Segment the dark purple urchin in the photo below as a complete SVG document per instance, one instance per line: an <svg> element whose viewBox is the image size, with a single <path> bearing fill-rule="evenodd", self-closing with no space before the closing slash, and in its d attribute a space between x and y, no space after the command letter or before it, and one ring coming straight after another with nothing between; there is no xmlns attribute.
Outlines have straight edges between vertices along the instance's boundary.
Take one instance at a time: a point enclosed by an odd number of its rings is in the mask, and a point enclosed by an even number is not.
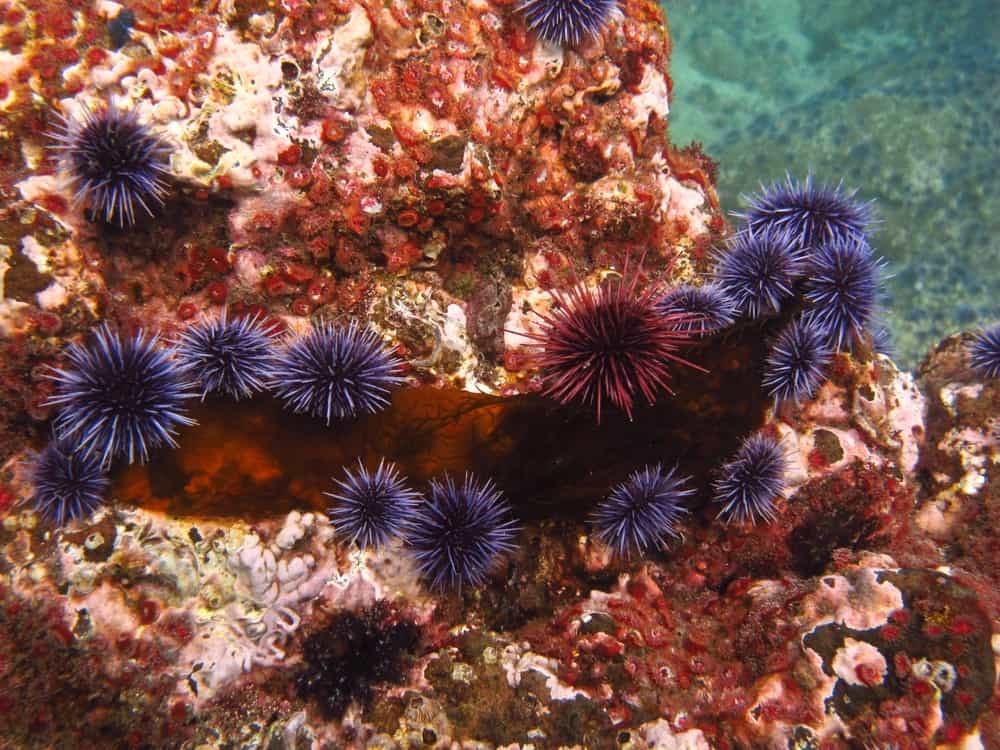
<svg viewBox="0 0 1000 750"><path fill-rule="evenodd" d="M274 357L273 336L258 317L229 318L224 314L219 317L198 322L187 329L177 343L176 354L178 361L200 385L202 401L210 393L223 393L238 400L264 390L267 386Z"/></svg>
<svg viewBox="0 0 1000 750"><path fill-rule="evenodd" d="M296 678L296 687L301 697L314 700L325 717L339 720L352 702L357 702L363 708L370 703L378 686L402 682L405 678L409 657L419 644L420 630L414 622L400 617L381 601L370 608L357 612L343 610L336 612L326 626L310 635L303 643L303 665Z"/></svg>
<svg viewBox="0 0 1000 750"><path fill-rule="evenodd" d="M134 224L138 209L151 216L163 204L167 189L169 147L147 126L140 123L135 111L118 109L112 103L96 111L83 109L79 119L64 118L58 131L52 133L61 164L71 181L78 201L88 206L92 213L108 223L124 227Z"/></svg>
<svg viewBox="0 0 1000 750"><path fill-rule="evenodd" d="M635 402L640 397L652 404L661 390L672 393L669 383L671 363L691 364L678 355L678 351L694 335L678 326L690 318L687 314L663 312L652 289L638 290L638 274L631 274L626 266L620 280L607 280L595 291L577 283L567 292L553 292L557 305L551 312L539 315L544 323L541 332L522 334L534 341L538 351L535 358L542 371L544 394L562 403L577 402L596 407L598 423L601 419L603 403L608 400L631 418Z"/></svg>
<svg viewBox="0 0 1000 750"><path fill-rule="evenodd" d="M363 413L375 413L388 405L390 390L404 380L401 374L402 362L386 350L378 334L370 328L361 328L353 321L347 326L319 324L307 334L293 341L276 356L272 370L270 384L276 395L297 413L307 413L325 420L328 426L335 420L351 418Z"/></svg>
<svg viewBox="0 0 1000 750"><path fill-rule="evenodd" d="M873 222L872 203L855 200L856 191L845 191L842 186L814 185L811 174L802 182L796 182L789 174L784 182L777 182L769 187L762 187L759 194L744 197L748 205L745 212L737 213L755 233L770 228L778 228L787 232L801 250L813 248L824 242L865 241L867 230Z"/></svg>
<svg viewBox="0 0 1000 750"><path fill-rule="evenodd" d="M31 479L35 489L30 503L38 514L59 526L76 519L88 516L102 504L104 493L108 484L108 479L95 454L80 451L74 452L60 445L54 439L35 460L31 469Z"/></svg>
<svg viewBox="0 0 1000 750"><path fill-rule="evenodd" d="M147 461L150 451L164 443L176 447L175 435L178 428L195 423L184 414L184 402L193 395L181 367L174 362L169 353L157 348L157 337L147 337L142 333L124 341L104 324L95 330L90 346L70 345L66 352L71 366L66 369L54 368L48 377L56 382L56 394L45 403L59 408L54 424L56 434L64 445L72 445L77 452L94 452L99 456L101 465L106 467L116 458L126 458L130 463Z"/></svg>
<svg viewBox="0 0 1000 750"><path fill-rule="evenodd" d="M730 239L724 252L718 256L715 273L716 283L725 295L731 299L738 313L754 320L780 312L782 304L795 295L795 284L804 271L803 255L788 232L775 228L765 228L760 230L745 229Z"/></svg>
<svg viewBox="0 0 1000 750"><path fill-rule="evenodd" d="M826 378L826 371L832 356L824 331L808 319L798 318L781 332L774 343L765 363L763 385L774 399L776 404L791 400L798 402L812 397L818 387Z"/></svg>
<svg viewBox="0 0 1000 750"><path fill-rule="evenodd" d="M519 529L508 503L491 481L481 482L468 472L460 486L448 474L440 481L431 481L428 501L420 505L404 532L405 539L414 556L423 578L434 588L459 588L463 585L480 586L499 555L516 550L514 539Z"/></svg>
<svg viewBox="0 0 1000 750"><path fill-rule="evenodd" d="M660 299L659 306L664 313L685 314L689 317L676 323L679 329L702 335L708 335L732 325L736 317L736 304L719 285L711 283L698 287L687 285L681 285L671 290Z"/></svg>
<svg viewBox="0 0 1000 750"><path fill-rule="evenodd" d="M325 494L338 502L327 513L339 536L359 545L363 549L380 547L393 537L401 535L404 527L413 517L418 505L419 493L407 488L394 465L380 461L374 473L369 472L359 459L356 473L345 467L346 480L335 480L340 491Z"/></svg>
<svg viewBox="0 0 1000 750"><path fill-rule="evenodd" d="M619 4L618 0L522 0L517 7L524 16L527 27L545 40L561 46L576 45L586 38L599 34L606 26L618 10Z"/></svg>
<svg viewBox="0 0 1000 750"><path fill-rule="evenodd" d="M975 335L968 347L971 366L979 372L989 378L995 378L1000 377L1000 323L981 331Z"/></svg>
<svg viewBox="0 0 1000 750"><path fill-rule="evenodd" d="M860 340L877 307L881 278L881 261L875 257L870 247L863 241L837 242L823 243L814 250L810 259L804 294L806 300L811 303L811 308L806 314L823 332L832 346L839 350Z"/></svg>
<svg viewBox="0 0 1000 750"><path fill-rule="evenodd" d="M775 518L774 499L782 493L787 462L781 443L764 433L755 433L746 438L734 457L719 468L719 476L713 484L714 500L723 506L718 515L728 521L748 522L771 521Z"/></svg>
<svg viewBox="0 0 1000 750"><path fill-rule="evenodd" d="M648 548L663 546L668 537L677 537L676 522L681 515L687 512L681 505L682 499L693 494L693 490L684 487L689 478L675 476L676 466L664 473L660 464L635 471L626 481L614 488L608 497L602 501L590 515L589 522L599 540L613 549L618 556L628 557L634 552L641 554Z"/></svg>

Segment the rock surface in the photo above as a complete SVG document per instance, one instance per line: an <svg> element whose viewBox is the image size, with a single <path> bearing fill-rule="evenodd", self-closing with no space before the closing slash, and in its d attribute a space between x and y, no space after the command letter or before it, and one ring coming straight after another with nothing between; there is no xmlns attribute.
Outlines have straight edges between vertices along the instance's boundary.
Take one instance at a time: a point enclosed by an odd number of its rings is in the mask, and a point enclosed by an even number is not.
<svg viewBox="0 0 1000 750"><path fill-rule="evenodd" d="M713 164L696 150L679 151L666 140L670 44L658 5L628 0L603 35L572 51L537 43L509 1L278 3L140 3L131 40L112 50L107 23L123 11L116 4L9 6L0 69L13 73L0 101L11 126L0 166L3 287L0 440L0 676L0 736L13 747L234 748L722 748L996 747L1000 742L998 561L997 386L970 375L960 340L945 341L913 377L879 354L839 354L814 400L775 408L759 386L766 347L783 320L741 325L696 343L687 354L708 372L678 372L674 397L596 425L592 413L543 400L522 336L569 283L595 284L641 254L646 284L667 285L706 271L711 247L727 230L715 198ZM47 438L46 367L98 320L175 335L205 310L259 313L284 330L304 330L310 319L365 319L407 360L409 381L385 412L331 429L280 410L265 394L247 404L201 404L177 451L161 451L148 465L115 468L107 507L62 529L49 526L31 509L30 452ZM324 512L331 478L360 455L389 457L415 482L468 471L494 476L523 522L519 547L479 589L431 593L401 546L362 552L340 543ZM43 146L53 104L68 112L109 99L135 109L173 145L173 195L161 216L123 232L91 222L67 192ZM619 560L588 534L587 511L640 464L677 462L695 488L674 542L639 559ZM392 673L335 717L301 687L304 673L347 681L370 677L315 668L307 643L345 611L359 612L368 632L344 648L381 648L395 627L420 635L391 659ZM774 523L723 525L710 489L714 470L756 429L780 439L790 463Z"/></svg>

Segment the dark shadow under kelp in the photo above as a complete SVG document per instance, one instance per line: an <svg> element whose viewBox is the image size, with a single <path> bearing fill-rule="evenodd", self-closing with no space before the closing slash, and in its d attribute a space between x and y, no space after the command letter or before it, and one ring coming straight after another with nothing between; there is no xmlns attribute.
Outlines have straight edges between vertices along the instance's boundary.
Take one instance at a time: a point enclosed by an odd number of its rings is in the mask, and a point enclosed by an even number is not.
<svg viewBox="0 0 1000 750"><path fill-rule="evenodd" d="M707 497L710 475L720 456L732 454L742 437L760 426L768 400L760 386L765 346L757 328L743 336L736 332L690 354L709 373L681 372L673 383L676 395L636 411L633 422L614 412L597 425L590 409L562 406L539 396L499 397L425 387L399 389L387 410L329 428L320 421L287 412L274 400L263 396L243 403L209 399L192 410L199 426L182 432L179 450L158 452L147 466L132 466L115 472L109 498L183 516L234 517L250 520L278 516L296 508L326 509L330 479L359 458L373 465L383 458L396 464L416 487L445 472L461 478L467 471L493 478L521 519L564 517L582 520L595 502L642 464L679 463L681 472L692 475L700 497Z"/></svg>

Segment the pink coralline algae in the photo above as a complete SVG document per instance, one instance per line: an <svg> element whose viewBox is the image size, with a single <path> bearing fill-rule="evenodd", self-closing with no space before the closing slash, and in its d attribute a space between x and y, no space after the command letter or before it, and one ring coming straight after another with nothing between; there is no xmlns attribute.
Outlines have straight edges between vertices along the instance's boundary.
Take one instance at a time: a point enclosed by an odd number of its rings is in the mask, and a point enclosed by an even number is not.
<svg viewBox="0 0 1000 750"><path fill-rule="evenodd" d="M828 230L801 216L762 292L746 280L766 229L735 235L718 209L714 164L696 144L682 149L668 142L670 40L659 3L622 0L593 33L562 47L539 38L517 0L285 0L275 3L145 0L132 4L1 0L0 104L8 136L0 141L0 459L0 736L5 747L491 749L955 748L1000 745L998 553L1000 386L969 358L970 336L944 340L915 375L903 373L860 332L870 321L821 321L844 351L824 352L802 381L801 364L774 361L774 341L824 297L805 294L803 244L867 227L871 211L839 187L818 199L850 202L846 223ZM100 221L51 151L53 127L111 105L168 148L163 205L126 222ZM169 382L171 423L158 408L129 433L88 395L91 422L72 428L66 358L114 372L133 341ZM647 334L639 369L600 315L588 323L593 356L559 381L557 352L545 345L579 301L595 305L612 297ZM633 528L634 546L606 524L588 525L599 502L645 467L675 467L664 517ZM717 519L729 459L749 435L781 449L783 471L770 473L757 510ZM119 459L55 511L63 477L41 477L31 461L50 443L52 422L77 445L51 444L85 464L93 447ZM319 358L307 395L292 392L303 365L287 358L319 331L319 343L362 343L375 362L350 371L338 357ZM393 513L364 524L364 492L392 465ZM117 332L97 362L81 354L93 330ZM434 528L427 493L493 514L444 507ZM149 396L133 368L110 393ZM694 310L664 304L704 290L719 297ZM205 337L236 325L234 341Z"/></svg>

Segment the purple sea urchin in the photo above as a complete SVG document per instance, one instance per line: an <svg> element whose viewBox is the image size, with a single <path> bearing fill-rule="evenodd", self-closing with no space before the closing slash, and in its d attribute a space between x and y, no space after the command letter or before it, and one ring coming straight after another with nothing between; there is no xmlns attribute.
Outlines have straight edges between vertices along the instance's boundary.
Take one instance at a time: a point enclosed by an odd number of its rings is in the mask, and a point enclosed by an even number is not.
<svg viewBox="0 0 1000 750"><path fill-rule="evenodd" d="M219 317L199 322L188 328L182 335L176 348L177 359L200 384L202 401L210 393L224 393L237 400L265 390L273 360L273 338L258 317L228 318L225 313Z"/></svg>
<svg viewBox="0 0 1000 750"><path fill-rule="evenodd" d="M399 535L407 522L412 518L416 510L419 493L407 488L394 465L380 461L374 473L369 472L359 459L356 473L349 468L345 468L346 480L336 480L339 491L325 494L338 502L327 512L337 531L338 535L352 543L356 543L363 549L370 547L376 548L386 543L391 537Z"/></svg>
<svg viewBox="0 0 1000 750"><path fill-rule="evenodd" d="M775 227L766 227L759 230L747 229L736 234L730 239L726 251L717 257L716 282L726 296L732 299L739 314L755 319L778 313L783 303L794 295L796 282L803 273L803 255L788 232Z"/></svg>
<svg viewBox="0 0 1000 750"><path fill-rule="evenodd" d="M838 350L860 339L876 308L880 285L881 262L874 255L870 247L863 241L836 241L822 244L812 252L804 296L813 305L807 314L824 333L831 344Z"/></svg>
<svg viewBox="0 0 1000 750"><path fill-rule="evenodd" d="M685 314L689 317L685 320L681 320L676 324L679 329L703 335L707 335L732 325L736 317L736 304L719 285L712 283L698 287L687 285L676 286L660 299L659 306L664 313Z"/></svg>
<svg viewBox="0 0 1000 750"><path fill-rule="evenodd" d="M108 484L108 479L95 455L91 453L66 449L53 440L36 459L30 472L35 491L31 501L36 513L59 526L76 519L88 516L102 504L104 493Z"/></svg>
<svg viewBox="0 0 1000 750"><path fill-rule="evenodd" d="M522 0L517 7L524 16L527 27L543 39L561 46L577 45L585 38L596 35L601 32L618 10L619 4L618 0Z"/></svg>
<svg viewBox="0 0 1000 750"><path fill-rule="evenodd" d="M893 358L895 355L895 345L892 332L882 316L876 313L873 317L868 326L871 331L872 345L874 352Z"/></svg>
<svg viewBox="0 0 1000 750"><path fill-rule="evenodd" d="M735 215L744 219L751 230L756 233L769 228L776 228L787 232L799 249L806 250L825 242L852 242L865 240L867 231L873 221L872 203L855 200L856 191L845 191L842 186L814 185L811 174L802 182L797 182L788 174L784 182L777 182L769 187L762 187L759 194L744 197L748 205L746 211Z"/></svg>
<svg viewBox="0 0 1000 750"><path fill-rule="evenodd" d="M401 361L385 349L379 335L370 328L362 328L352 321L347 327L319 324L307 334L293 341L275 357L270 384L276 395L297 413L307 413L325 420L328 426L335 420L352 418L362 413L375 413L388 405L390 389L402 382Z"/></svg>
<svg viewBox="0 0 1000 750"><path fill-rule="evenodd" d="M662 546L668 537L678 537L675 524L679 516L687 512L681 505L683 498L694 493L684 485L689 479L676 476L676 466L665 473L660 465L646 467L633 473L626 481L615 487L607 498L602 501L590 515L590 524L599 540L613 549L618 556L629 556L634 552L641 554L649 547Z"/></svg>
<svg viewBox="0 0 1000 750"><path fill-rule="evenodd" d="M764 433L754 433L745 439L742 445L732 459L722 465L718 478L713 484L714 500L723 506L718 515L728 521L746 522L771 521L775 518L774 500L782 491L787 462L781 443Z"/></svg>
<svg viewBox="0 0 1000 750"><path fill-rule="evenodd" d="M56 394L46 402L59 408L54 424L56 434L63 445L72 445L77 452L95 452L105 468L116 458L126 458L130 463L147 461L150 451L164 443L176 447L175 435L178 428L195 423L184 414L184 402L193 395L181 369L164 350L157 348L157 337L147 337L142 333L123 341L105 325L96 328L91 346L69 345L67 354L71 367L67 369L54 368L48 377L56 382Z"/></svg>
<svg viewBox="0 0 1000 750"><path fill-rule="evenodd" d="M124 227L134 224L138 209L151 216L156 208L162 206L167 192L167 184L169 147L147 126L140 123L135 112L109 104L96 112L84 108L80 119L63 118L60 129L52 134L62 167L70 178L78 201L88 206L92 213L108 223Z"/></svg>
<svg viewBox="0 0 1000 750"><path fill-rule="evenodd" d="M519 528L512 516L511 508L500 492L491 481L481 482L468 472L460 486L448 474L440 481L431 481L428 501L418 507L415 517L405 530L405 539L415 558L422 575L433 588L459 588L463 585L481 585L498 556L515 549L514 539Z"/></svg>
<svg viewBox="0 0 1000 750"><path fill-rule="evenodd" d="M995 378L1000 377L1000 323L977 333L968 347L968 351L972 367L979 372L989 378Z"/></svg>
<svg viewBox="0 0 1000 750"><path fill-rule="evenodd" d="M582 284L576 284L568 291L554 293L558 306L546 314L540 314L544 324L542 332L522 334L534 341L538 351L536 359L542 370L544 394L562 403L578 402L595 407L600 423L604 401L610 401L631 419L635 401L640 397L653 404L660 390L672 392L669 386L670 363L691 364L678 355L678 351L693 335L678 326L691 316L660 310L653 289L638 290L638 276L625 267L621 280L606 280L595 292Z"/></svg>
<svg viewBox="0 0 1000 750"><path fill-rule="evenodd" d="M797 403L812 396L823 381L832 355L823 330L808 319L799 318L784 329L777 338L766 361L763 384L776 403L793 400Z"/></svg>

